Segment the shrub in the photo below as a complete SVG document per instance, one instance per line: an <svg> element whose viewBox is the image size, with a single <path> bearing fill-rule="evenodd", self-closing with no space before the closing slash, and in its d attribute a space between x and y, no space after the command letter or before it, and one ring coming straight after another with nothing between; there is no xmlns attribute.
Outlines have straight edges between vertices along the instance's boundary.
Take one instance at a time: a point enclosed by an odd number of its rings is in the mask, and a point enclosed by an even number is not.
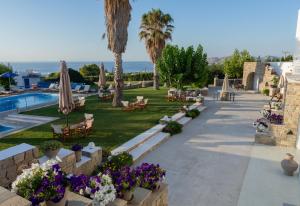
<svg viewBox="0 0 300 206"><path fill-rule="evenodd" d="M270 90L265 88L266 89L263 89L262 93L267 96L269 96Z"/></svg>
<svg viewBox="0 0 300 206"><path fill-rule="evenodd" d="M195 118L200 115L200 111L197 109L193 109L191 110L186 112L186 117L190 117L194 119Z"/></svg>
<svg viewBox="0 0 300 206"><path fill-rule="evenodd" d="M164 126L163 132L167 133L171 133L169 134L174 135L182 132L182 127L184 126L175 121L170 121L170 123L169 121L165 127Z"/></svg>
<svg viewBox="0 0 300 206"><path fill-rule="evenodd" d="M110 156L108 159L108 161L104 162L100 167L100 171L103 172L108 170L112 171L116 171L121 169L123 167L127 166L131 166L133 163L133 159L132 155L127 152L123 152L119 154L114 156Z"/></svg>
<svg viewBox="0 0 300 206"><path fill-rule="evenodd" d="M52 150L56 150L62 147L63 146L61 142L54 140L49 140L51 141L46 141L41 144L40 149L45 152L46 151Z"/></svg>

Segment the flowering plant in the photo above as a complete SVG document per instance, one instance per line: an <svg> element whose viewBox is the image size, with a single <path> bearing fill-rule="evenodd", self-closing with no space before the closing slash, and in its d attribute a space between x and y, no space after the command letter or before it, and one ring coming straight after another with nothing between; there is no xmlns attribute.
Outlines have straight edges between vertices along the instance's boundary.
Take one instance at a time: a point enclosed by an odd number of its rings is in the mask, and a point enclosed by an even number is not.
<svg viewBox="0 0 300 206"><path fill-rule="evenodd" d="M142 164L142 165L136 168L136 176L138 177L139 181L139 186L150 190L154 190L158 188L159 184L159 183L163 181L165 177L166 171L163 169L157 164L157 165L145 163Z"/></svg>
<svg viewBox="0 0 300 206"><path fill-rule="evenodd" d="M31 168L23 170L23 173L19 176L17 178L12 184L12 192L13 192L31 201L33 206L38 206L42 202L47 201L51 201L55 203L59 202L65 196L66 180L65 175L62 171L56 160L50 160L45 163L41 165L39 164L32 164Z"/></svg>
<svg viewBox="0 0 300 206"><path fill-rule="evenodd" d="M127 166L131 166L133 163L133 159L132 155L127 152L122 152L122 153L112 156L108 157L108 161L107 161L100 166L100 171L104 172L108 170L111 171L115 171L119 170L123 167Z"/></svg>
<svg viewBox="0 0 300 206"><path fill-rule="evenodd" d="M112 180L117 192L117 197L121 198L123 197L125 192L134 190L134 189L138 184L137 178L135 173L136 173L134 169L129 169L131 168L127 166L120 169L121 170L111 171L107 170L106 173L108 173L112 178Z"/></svg>
<svg viewBox="0 0 300 206"><path fill-rule="evenodd" d="M89 197L93 199L93 205L98 206L104 206L108 204L110 202L114 201L116 197L116 191L112 183L112 179L107 175L99 173L97 176L93 176L89 178L86 175L72 176L70 180L71 186L71 190L83 196Z"/></svg>
<svg viewBox="0 0 300 206"><path fill-rule="evenodd" d="M278 115L273 113L273 115L272 113L269 117L270 122L274 124L282 124L283 122L283 116L282 115Z"/></svg>
<svg viewBox="0 0 300 206"><path fill-rule="evenodd" d="M76 144L72 146L71 150L74 151L81 151L83 147L81 146L83 145L77 144Z"/></svg>

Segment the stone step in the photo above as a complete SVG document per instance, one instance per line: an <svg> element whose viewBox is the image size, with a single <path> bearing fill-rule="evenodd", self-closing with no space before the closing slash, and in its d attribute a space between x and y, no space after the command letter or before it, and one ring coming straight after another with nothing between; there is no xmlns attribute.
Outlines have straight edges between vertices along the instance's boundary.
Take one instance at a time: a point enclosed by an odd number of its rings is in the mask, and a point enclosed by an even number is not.
<svg viewBox="0 0 300 206"><path fill-rule="evenodd" d="M188 117L184 117L182 118L178 121L177 122L182 125L184 126L187 125L191 120L192 122L192 118Z"/></svg>
<svg viewBox="0 0 300 206"><path fill-rule="evenodd" d="M160 132L143 143L141 144L137 147L131 151L129 153L133 156L133 160L136 161L143 157L145 155L149 152L153 150L159 145L165 141L170 137L170 134L166 133Z"/></svg>
<svg viewBox="0 0 300 206"><path fill-rule="evenodd" d="M52 121L58 118L51 117L47 117L32 115L15 114L9 114L8 117L11 118L17 118L29 120L36 120L48 122L48 121Z"/></svg>
<svg viewBox="0 0 300 206"><path fill-rule="evenodd" d="M201 106L197 109L201 112L203 111L206 110L207 107L205 106Z"/></svg>
<svg viewBox="0 0 300 206"><path fill-rule="evenodd" d="M16 117L12 118L14 117L5 117L4 119L8 121L19 122L24 122L38 124L44 123L45 122L41 122L40 120L24 119Z"/></svg>
<svg viewBox="0 0 300 206"><path fill-rule="evenodd" d="M174 114L176 115L173 115L171 119L173 120L171 121L177 121L184 117L185 117L185 113L181 112L178 113Z"/></svg>
<svg viewBox="0 0 300 206"><path fill-rule="evenodd" d="M114 155L125 151L129 152L131 151L155 135L161 132L165 126L166 125L159 124L157 125L135 137L117 148L112 151L113 156Z"/></svg>

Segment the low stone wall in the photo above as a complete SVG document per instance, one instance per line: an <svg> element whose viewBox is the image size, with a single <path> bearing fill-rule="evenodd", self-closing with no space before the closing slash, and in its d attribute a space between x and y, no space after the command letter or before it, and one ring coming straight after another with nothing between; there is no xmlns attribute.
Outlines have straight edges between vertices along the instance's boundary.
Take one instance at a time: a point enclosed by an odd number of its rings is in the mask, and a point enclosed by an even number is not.
<svg viewBox="0 0 300 206"><path fill-rule="evenodd" d="M37 158L39 153L37 148L31 145L22 143L24 144L21 144L7 149L2 151L0 151L0 185L4 187L9 187L9 186L16 178L22 171L25 168L31 165L31 163L36 162L36 158Z"/></svg>
<svg viewBox="0 0 300 206"><path fill-rule="evenodd" d="M124 200L118 198L113 202L107 205L110 206L168 206L168 184L161 184L160 189L155 191L152 191L145 189L137 187L134 192L134 198L132 201L128 202ZM31 204L29 201L9 191L4 188L0 187L0 206L30 206ZM67 192L66 194L68 199L67 206L92 206L92 200L88 198L79 195L72 192Z"/></svg>

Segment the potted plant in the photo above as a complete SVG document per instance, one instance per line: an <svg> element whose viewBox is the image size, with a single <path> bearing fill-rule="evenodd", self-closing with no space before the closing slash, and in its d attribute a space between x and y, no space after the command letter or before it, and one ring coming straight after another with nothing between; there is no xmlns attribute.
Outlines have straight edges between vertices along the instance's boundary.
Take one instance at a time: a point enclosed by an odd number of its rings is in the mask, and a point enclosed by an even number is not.
<svg viewBox="0 0 300 206"><path fill-rule="evenodd" d="M49 159L52 159L56 157L61 147L63 146L61 142L54 140L49 140L51 141L46 141L41 145L41 149Z"/></svg>
<svg viewBox="0 0 300 206"><path fill-rule="evenodd" d="M71 149L72 149L73 152L74 150L76 158L76 162L77 162L81 161L82 153L82 149L83 149L82 145L78 144L74 144L76 145L73 145Z"/></svg>
<svg viewBox="0 0 300 206"><path fill-rule="evenodd" d="M191 117L193 119L200 115L200 111L197 109L193 109L187 112L186 113L186 117Z"/></svg>
<svg viewBox="0 0 300 206"><path fill-rule="evenodd" d="M45 202L47 206L65 206L67 199L67 193L66 189L67 183L65 173L61 169L57 161L53 160L48 160L47 162L41 165L39 164L32 164L31 168L23 170L23 172L12 184L12 192L13 192L27 199L31 202L33 206L38 206L42 203Z"/></svg>
<svg viewBox="0 0 300 206"><path fill-rule="evenodd" d="M166 173L167 172L158 165L143 163L143 164L136 168L136 175L138 178L139 186L146 189L153 190L151 191L158 190L160 187L160 183L164 180Z"/></svg>
<svg viewBox="0 0 300 206"><path fill-rule="evenodd" d="M121 170L113 171L106 171L112 178L114 186L115 186L118 198L121 198L127 201L132 201L134 197L133 193L135 188L138 184L138 182L135 173L136 173L135 170L130 168L130 167L127 166L120 169Z"/></svg>
<svg viewBox="0 0 300 206"><path fill-rule="evenodd" d="M112 185L112 180L109 175L99 173L97 176L87 177L86 175L72 176L70 179L71 190L74 192L86 197L93 199L93 205L102 205L104 206L111 202L115 200L116 196L116 191L113 184Z"/></svg>

